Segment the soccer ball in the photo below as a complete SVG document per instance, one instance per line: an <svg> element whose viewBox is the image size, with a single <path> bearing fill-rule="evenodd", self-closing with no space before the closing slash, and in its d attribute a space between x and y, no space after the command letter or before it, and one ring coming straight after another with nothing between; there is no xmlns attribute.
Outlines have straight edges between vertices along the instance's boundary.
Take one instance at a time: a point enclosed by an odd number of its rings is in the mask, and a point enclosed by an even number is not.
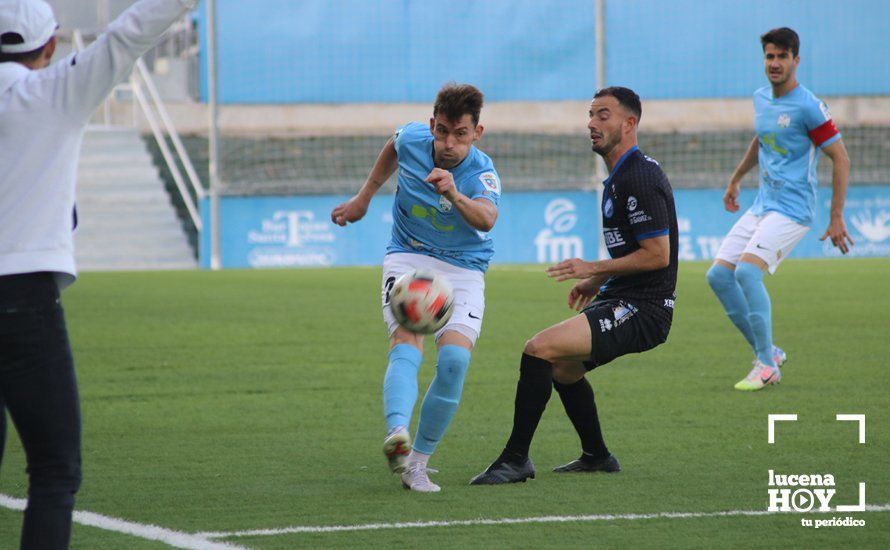
<svg viewBox="0 0 890 550"><path fill-rule="evenodd" d="M453 288L445 277L426 271L413 271L403 275L395 281L390 292L390 307L393 314L400 325L408 331L421 334L429 334L434 333L443 327L450 318L453 308Z"/></svg>

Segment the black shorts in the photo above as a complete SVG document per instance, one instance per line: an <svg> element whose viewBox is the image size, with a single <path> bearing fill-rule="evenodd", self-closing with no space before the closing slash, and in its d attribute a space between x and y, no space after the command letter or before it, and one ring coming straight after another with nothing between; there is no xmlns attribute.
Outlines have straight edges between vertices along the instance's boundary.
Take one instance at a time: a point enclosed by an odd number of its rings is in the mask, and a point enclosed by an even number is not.
<svg viewBox="0 0 890 550"><path fill-rule="evenodd" d="M591 328L592 342L592 351L590 360L583 362L588 371L608 363L616 358L629 353L639 353L653 348L665 342L669 333L671 324L669 315L657 315L649 309L656 306L636 305L621 299L595 300L581 312L587 316Z"/></svg>

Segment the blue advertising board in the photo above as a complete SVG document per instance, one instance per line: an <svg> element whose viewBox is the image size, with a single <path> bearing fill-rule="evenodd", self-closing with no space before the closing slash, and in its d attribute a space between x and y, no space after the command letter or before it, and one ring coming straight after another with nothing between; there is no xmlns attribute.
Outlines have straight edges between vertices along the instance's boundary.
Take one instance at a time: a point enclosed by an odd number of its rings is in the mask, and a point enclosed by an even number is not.
<svg viewBox="0 0 890 550"><path fill-rule="evenodd" d="M313 267L380 264L390 237L392 195L376 197L363 220L343 228L330 222L330 211L349 196L233 197L222 197L220 207L221 229L220 234L221 264L227 268ZM492 232L496 251L492 263L549 263L572 257L595 258L599 253L600 214L595 192L506 193L501 200L498 223ZM679 230L679 256L681 260L713 260L722 239L742 213L730 214L723 209L721 189L683 189L675 191ZM848 189L845 214L848 229L856 244L849 256L890 256L890 186L858 186ZM818 241L828 225L831 189L821 188L817 204L817 214L814 227L795 248L791 258L837 257L841 254L827 241ZM201 238L201 265L209 268L209 230ZM755 190L745 188L740 199L744 209L752 203ZM205 227L210 227L206 199L201 208Z"/></svg>
<svg viewBox="0 0 890 550"><path fill-rule="evenodd" d="M735 214L728 213L722 206L723 189L687 189L675 191L679 231L679 260L709 260L714 258L723 238L744 211L753 201L756 189L743 189L740 199L741 211ZM890 256L890 186L855 186L848 189L845 211L845 218L848 230L856 244L848 255L853 257ZM806 258L837 257L842 255L828 240L820 241L828 225L831 200L831 188L820 188L817 199L816 217L812 228L794 249L789 257Z"/></svg>
<svg viewBox="0 0 890 550"><path fill-rule="evenodd" d="M330 221L330 211L349 196L231 197L222 197L220 203L220 233L221 265L228 268L300 267L380 264L390 237L392 225L392 195L377 197L371 204L365 217L358 223L341 228ZM502 197L497 225L492 232L496 251L493 261L500 263L536 263L557 261L568 257L596 255L599 229L599 216L595 194L575 191L562 193L515 193ZM204 231L201 241L201 265L209 267L210 231ZM201 207L205 227L210 228L208 203L205 198Z"/></svg>

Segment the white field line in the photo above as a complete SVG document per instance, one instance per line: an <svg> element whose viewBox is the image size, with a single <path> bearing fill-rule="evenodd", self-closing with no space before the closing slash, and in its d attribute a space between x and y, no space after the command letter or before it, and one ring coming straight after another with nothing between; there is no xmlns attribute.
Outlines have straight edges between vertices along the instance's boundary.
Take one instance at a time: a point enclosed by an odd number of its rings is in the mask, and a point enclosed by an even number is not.
<svg viewBox="0 0 890 550"><path fill-rule="evenodd" d="M775 515L781 514L776 512L749 510L734 510L717 512L667 512L647 514L618 514L567 516L546 516L522 518L481 519L467 520L411 522L321 526L296 526L284 528L223 532L209 532L197 533L196 536L211 539L306 533L322 533L420 528L504 525L538 523L555 523L636 520L700 518ZM866 506L866 512L883 512L890 511L890 504ZM798 514L780 513L789 516ZM821 513L814 511L808 513Z"/></svg>
<svg viewBox="0 0 890 550"><path fill-rule="evenodd" d="M76 510L73 515L73 521L79 524L128 535L148 540L163 542L175 548L199 550L226 550L243 549L244 547L228 543L211 541L199 535L180 532L158 526L127 521L90 512ZM0 507L21 511L25 509L26 499L17 499L0 493Z"/></svg>
<svg viewBox="0 0 890 550"><path fill-rule="evenodd" d="M75 523L145 539L162 542L176 548L203 550L243 550L245 547L223 542L216 542L211 539L306 533L322 533L416 528L503 525L535 523L557 523L630 520L671 519L775 515L779 513L758 510L733 510L717 512L667 512L647 514L616 514L569 516L545 516L522 518L481 519L467 520L385 523L350 525L318 526L296 526L284 528L223 532L184 533L152 525L136 523L84 511L75 511L73 517ZM21 511L25 509L26 501L0 494L0 507ZM890 504L866 506L866 512L890 512ZM781 513L788 516L796 514Z"/></svg>

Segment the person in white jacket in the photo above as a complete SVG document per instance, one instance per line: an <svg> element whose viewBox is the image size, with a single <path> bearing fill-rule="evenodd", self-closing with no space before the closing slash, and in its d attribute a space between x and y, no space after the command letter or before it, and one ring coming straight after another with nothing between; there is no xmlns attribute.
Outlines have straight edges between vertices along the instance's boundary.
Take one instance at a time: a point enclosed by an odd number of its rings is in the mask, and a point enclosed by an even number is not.
<svg viewBox="0 0 890 550"><path fill-rule="evenodd" d="M197 0L139 0L108 26L107 31L85 50L51 64L56 45L57 24L51 8L44 0L0 0L0 461L5 440L5 407L20 435L26 455L29 478L28 501L24 516L20 548L45 550L68 547L75 495L81 481L79 400L72 357L59 292L76 278L72 239L77 165L85 124L113 87L127 78L137 59L157 41L170 25L196 6Z"/></svg>

